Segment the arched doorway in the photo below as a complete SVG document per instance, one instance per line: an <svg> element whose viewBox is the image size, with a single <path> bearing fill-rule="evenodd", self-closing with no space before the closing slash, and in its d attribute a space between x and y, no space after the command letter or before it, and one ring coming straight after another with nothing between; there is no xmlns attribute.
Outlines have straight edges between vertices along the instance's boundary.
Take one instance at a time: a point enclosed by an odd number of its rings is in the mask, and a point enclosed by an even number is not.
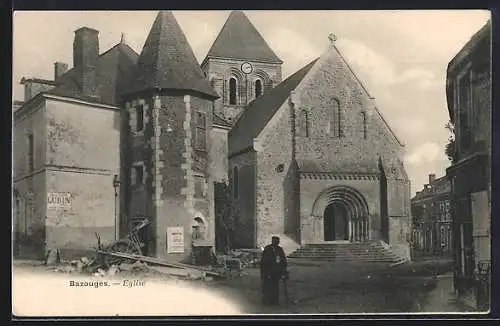
<svg viewBox="0 0 500 326"><path fill-rule="evenodd" d="M322 222L322 227L319 234L314 237L319 241L346 241L357 242L369 240L369 213L367 204L364 198L356 189L345 186L337 186L324 190L318 197L313 205L312 216L319 218Z"/></svg>
<svg viewBox="0 0 500 326"><path fill-rule="evenodd" d="M323 217L324 219L324 240L328 241L349 240L349 221L348 212L344 204L339 202L335 202L328 205L325 209Z"/></svg>

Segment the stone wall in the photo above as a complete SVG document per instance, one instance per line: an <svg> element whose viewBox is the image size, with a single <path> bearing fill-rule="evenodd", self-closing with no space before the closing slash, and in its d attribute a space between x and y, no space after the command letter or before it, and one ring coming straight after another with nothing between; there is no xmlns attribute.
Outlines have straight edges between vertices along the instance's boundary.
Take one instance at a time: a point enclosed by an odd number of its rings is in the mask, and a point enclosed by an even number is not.
<svg viewBox="0 0 500 326"><path fill-rule="evenodd" d="M263 149L257 152L256 205L256 214L258 235L257 240L259 247L268 243L272 234L281 234L285 233L285 226L295 228L296 212L296 208L285 205L290 202L285 200L288 196L298 195L292 192L288 192L293 186L296 176L289 172L295 168L292 155L292 136L290 111L288 102L285 102L282 109L272 119L272 133L264 133L260 141L263 145ZM292 231L292 236L297 233ZM295 200L298 198L294 198L290 200Z"/></svg>
<svg viewBox="0 0 500 326"><path fill-rule="evenodd" d="M247 152L229 159L229 164L230 170L229 174L230 178L230 186L232 190L232 195L238 210L238 214L235 219L235 246L252 248L256 246L255 240L256 235L255 233L256 229L255 212L256 207L255 196L255 182L257 170L256 167L256 152ZM238 197L234 199L234 169L236 166L238 170L239 182Z"/></svg>
<svg viewBox="0 0 500 326"><path fill-rule="evenodd" d="M96 244L95 232L99 233L103 242L113 241L115 237L115 222L119 215L119 198L115 198L115 190L113 184L113 174L120 174L120 155L119 151L120 135L120 122L119 111L113 108L51 100L47 100L46 121L47 126L46 137L47 144L46 155L47 159L46 188L47 193L69 193L71 197L71 209L47 209L46 217L47 237L47 249L56 248L77 251L91 250Z"/></svg>
<svg viewBox="0 0 500 326"><path fill-rule="evenodd" d="M25 107L14 115L13 136L13 188L14 192L13 223L14 253L18 256L24 257L39 258L43 257L45 249L45 230L44 223L46 195L45 190L45 175L44 171L45 149L45 143L44 139L45 131L44 123L45 119L45 101L34 102L31 107ZM28 135L33 135L34 146L33 171L28 170Z"/></svg>
<svg viewBox="0 0 500 326"><path fill-rule="evenodd" d="M14 137L14 186L19 197L20 209L15 215L16 219L23 220L16 224L22 231L28 223L31 244L37 248L37 255L42 258L46 250L54 248L85 251L96 245L95 231L103 234L103 240L110 240L114 239L115 201L113 185L113 175L119 173L119 112L113 108L79 102L48 99L39 101L38 107L30 108L15 118ZM69 193L71 197L71 208L65 211L46 207L50 193ZM34 154L34 170L30 174L27 169L27 147L26 132L33 134L35 143ZM33 193L31 200L27 199L29 191Z"/></svg>
<svg viewBox="0 0 500 326"><path fill-rule="evenodd" d="M13 221L14 254L19 257L40 259L44 257L46 249L45 242L46 238L45 225L46 200L45 185L46 176L44 172L40 172L21 179L13 181L17 196L14 196Z"/></svg>
<svg viewBox="0 0 500 326"><path fill-rule="evenodd" d="M380 239L380 194L379 181L377 177L373 176L365 178L351 178L351 179L339 177L333 178L316 179L302 176L300 180L300 207L301 229L301 242L304 243L323 241L323 220L319 219L315 220L312 215L312 212L315 202L321 193L327 189L338 186L346 186L352 188L360 194L364 199L368 207L369 221L369 234L371 239Z"/></svg>
<svg viewBox="0 0 500 326"><path fill-rule="evenodd" d="M112 242L115 238L115 215L114 206L115 200L113 184L113 173L107 172L86 170L85 172L75 171L47 170L46 175L46 189L48 193L71 193L70 208L47 208L46 215L46 241L47 249L62 249L66 251L90 251L97 246L97 240L95 233L99 234L103 244Z"/></svg>
<svg viewBox="0 0 500 326"><path fill-rule="evenodd" d="M228 182L228 130L223 129L214 127L210 135L211 150L210 151L210 174L212 175L214 182Z"/></svg>
<svg viewBox="0 0 500 326"><path fill-rule="evenodd" d="M357 174L370 173L380 174L378 163L380 157L388 174L388 179L397 179L394 186L388 186L388 213L393 218L401 220L397 223L390 223L391 233L407 233L406 225L409 220L409 183L402 162L403 148L394 135L375 106L375 103L352 72L335 48L331 49L321 57L297 89L295 108L296 116L301 117L301 112L307 111L309 122L309 135L298 134L296 138L296 160L302 163L304 170L313 169L325 171L345 172ZM363 194L376 214L371 216L372 236L376 239L380 234L380 221L375 221L374 216L380 217L380 189L374 184ZM296 122L297 130L304 127L305 121L298 118ZM404 245L397 237L392 237L395 245Z"/></svg>
<svg viewBox="0 0 500 326"><path fill-rule="evenodd" d="M118 172L119 168L119 152L120 120L119 111L116 109L99 107L90 105L65 102L66 101L48 100L46 106L46 123L47 127L46 136L47 141L46 156L46 163L50 165L79 167Z"/></svg>
<svg viewBox="0 0 500 326"><path fill-rule="evenodd" d="M212 113L212 101L178 93L163 93L142 98L126 103L131 113L136 104L143 103L145 110L145 122L144 131L134 135L134 117L131 118L129 143L124 146L128 148L130 159L127 163L129 167L134 161L144 163L146 177L144 184L128 194L130 202L130 215L143 214L154 220L149 229L148 251L153 255L178 260L185 260L189 258L191 250L191 227L194 223L194 218L199 217L204 221L206 242L213 244L215 240L214 205L214 193L212 170ZM168 250L167 232L169 227L182 227L184 231L184 253L172 253ZM206 149L195 148L196 112L204 113L206 120Z"/></svg>
<svg viewBox="0 0 500 326"><path fill-rule="evenodd" d="M364 90L338 53L332 49L317 62L303 81L297 94L298 100L295 106L296 114L306 109L309 113L309 137L296 137L297 150L296 154L297 160L310 160L319 165L323 164L335 167L337 171L360 172L365 170L376 171L379 156L390 158L398 158L401 154L402 147L393 136L381 117L376 111L374 102ZM340 123L342 131L342 137L338 136L335 131L338 121L334 109L341 109ZM366 115L366 138L364 133L363 120L363 114ZM299 118L297 124L303 123Z"/></svg>
<svg viewBox="0 0 500 326"><path fill-rule="evenodd" d="M17 112L14 117L13 134L13 177L15 182L19 178L24 178L31 174L28 170L28 135L32 134L34 141L34 171L37 171L43 167L45 160L45 123L45 101L40 101L36 103L33 103L33 107L27 107Z"/></svg>

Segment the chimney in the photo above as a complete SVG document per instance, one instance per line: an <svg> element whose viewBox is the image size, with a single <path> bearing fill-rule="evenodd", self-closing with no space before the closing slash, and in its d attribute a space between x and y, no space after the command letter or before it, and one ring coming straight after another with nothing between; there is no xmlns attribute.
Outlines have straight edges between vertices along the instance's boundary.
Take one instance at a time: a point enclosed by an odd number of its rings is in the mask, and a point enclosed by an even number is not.
<svg viewBox="0 0 500 326"><path fill-rule="evenodd" d="M54 81L56 81L57 82L60 76L61 77L68 69L68 64L61 62L55 62L54 65Z"/></svg>
<svg viewBox="0 0 500 326"><path fill-rule="evenodd" d="M81 27L75 31L75 34L73 46L73 64L77 79L82 91L83 95L88 96L96 96L97 78L97 67L99 55L99 46L98 31L88 27Z"/></svg>
<svg viewBox="0 0 500 326"><path fill-rule="evenodd" d="M431 184L435 181L436 175L434 174L429 174L429 184Z"/></svg>

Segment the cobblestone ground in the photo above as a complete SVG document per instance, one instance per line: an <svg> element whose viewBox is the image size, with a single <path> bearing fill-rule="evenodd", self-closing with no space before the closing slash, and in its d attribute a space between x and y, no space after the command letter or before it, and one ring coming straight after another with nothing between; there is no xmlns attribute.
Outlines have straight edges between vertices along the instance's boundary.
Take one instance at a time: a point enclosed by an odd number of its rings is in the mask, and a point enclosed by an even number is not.
<svg viewBox="0 0 500 326"><path fill-rule="evenodd" d="M290 264L290 270L291 278L288 283L289 305L285 304L283 285L281 287L280 300L282 304L278 307L263 307L260 303L260 284L259 273L257 269L247 269L242 277L216 286L224 288L226 293L245 298L248 313L277 313L318 314L347 313L351 314L374 313L435 312L457 312L458 308L450 302L451 282L449 275L445 277L437 276L448 273L452 263L448 261L435 261L422 263L412 263L389 269L385 265L377 264L346 264L324 263L318 266L305 266Z"/></svg>
<svg viewBox="0 0 500 326"><path fill-rule="evenodd" d="M243 314L270 314L293 313L297 314L374 313L435 312L458 312L459 310L450 300L452 280L449 274L451 263L446 261L429 261L431 262L411 263L389 269L383 264L352 263L348 264L332 263L299 264L289 263L290 279L288 283L288 305L285 301L283 284L281 285L280 306L274 307L265 307L261 305L260 277L258 268L246 268L240 277L230 280L205 282L199 281L191 283L197 287L204 288L237 305ZM53 273L44 266L35 267L17 262L14 267L16 273L34 269L46 273ZM168 282L168 279L155 272L141 275L139 277Z"/></svg>

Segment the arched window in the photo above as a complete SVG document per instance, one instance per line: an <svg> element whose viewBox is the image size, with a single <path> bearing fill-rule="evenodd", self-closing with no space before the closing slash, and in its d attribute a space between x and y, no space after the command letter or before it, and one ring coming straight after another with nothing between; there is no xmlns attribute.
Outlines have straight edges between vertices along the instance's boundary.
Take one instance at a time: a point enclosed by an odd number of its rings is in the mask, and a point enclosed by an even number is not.
<svg viewBox="0 0 500 326"><path fill-rule="evenodd" d="M336 100L335 99L333 106L333 115L331 124L332 132L332 133L334 137L343 137L344 133L343 134L342 123L342 111L340 105L340 103Z"/></svg>
<svg viewBox="0 0 500 326"><path fill-rule="evenodd" d="M259 97L262 93L262 81L259 79L258 78L255 82L255 98Z"/></svg>
<svg viewBox="0 0 500 326"><path fill-rule="evenodd" d="M300 135L304 137L309 137L310 129L309 112L306 110L302 110L301 112L301 116L300 120L301 128Z"/></svg>
<svg viewBox="0 0 500 326"><path fill-rule="evenodd" d="M235 199L238 198L239 186L239 179L238 168L236 165L233 169L233 196Z"/></svg>
<svg viewBox="0 0 500 326"><path fill-rule="evenodd" d="M238 104L237 103L237 83L236 78L232 77L231 77L229 81L229 104L234 105Z"/></svg>
<svg viewBox="0 0 500 326"><path fill-rule="evenodd" d="M367 139L367 122L366 113L364 112L360 113L362 114L362 122L363 134L363 138L366 139Z"/></svg>

